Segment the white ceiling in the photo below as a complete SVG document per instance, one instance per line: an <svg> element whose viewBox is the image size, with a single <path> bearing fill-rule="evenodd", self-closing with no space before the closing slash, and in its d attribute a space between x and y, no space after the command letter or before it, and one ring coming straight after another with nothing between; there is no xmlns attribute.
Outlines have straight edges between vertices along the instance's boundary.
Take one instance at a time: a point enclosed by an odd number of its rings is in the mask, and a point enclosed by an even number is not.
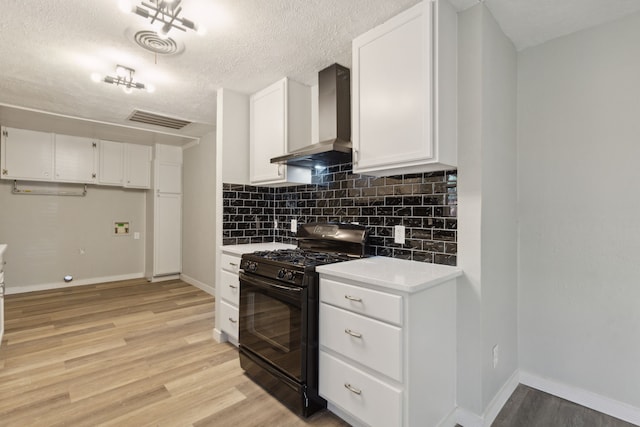
<svg viewBox="0 0 640 427"><path fill-rule="evenodd" d="M183 49L181 53L171 56L154 54L138 46L132 39L137 31L153 29L148 21L137 15L123 13L118 7L118 0L32 0L28 1L7 0L2 2L0 17L0 105L0 123L9 125L16 112L8 105L114 124L161 130L152 126L137 125L126 120L135 108L195 122L182 130L168 132L179 136L198 137L215 128L216 90L223 87L245 93L252 93L285 76L309 85L317 83L317 71L335 62L351 66L351 39L420 1L409 0L183 0L183 15L208 29L205 36L173 30L169 34ZM518 49L524 48L640 10L640 0L485 0L486 5ZM115 86L91 81L90 73L113 74L117 64L135 68L135 80L156 86L156 93L137 91L128 95ZM459 11L476 4L479 0L451 0ZM185 138L178 138L176 143L184 144Z"/></svg>

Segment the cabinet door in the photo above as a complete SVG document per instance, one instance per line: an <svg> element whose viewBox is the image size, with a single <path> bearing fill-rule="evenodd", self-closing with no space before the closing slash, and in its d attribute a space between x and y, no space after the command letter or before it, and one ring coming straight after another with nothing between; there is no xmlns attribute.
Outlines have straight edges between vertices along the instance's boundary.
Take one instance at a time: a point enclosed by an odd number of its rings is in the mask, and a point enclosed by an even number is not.
<svg viewBox="0 0 640 427"><path fill-rule="evenodd" d="M178 194L182 193L182 165L178 163L166 162L156 160L157 164L157 172L156 181L154 187L156 190L162 193L173 193Z"/></svg>
<svg viewBox="0 0 640 427"><path fill-rule="evenodd" d="M353 117L354 171L364 172L381 168L390 168L420 164L433 158L432 91L432 46L431 1L414 7L357 38L353 42L353 66L354 70L353 91Z"/></svg>
<svg viewBox="0 0 640 427"><path fill-rule="evenodd" d="M54 180L65 182L95 183L97 179L97 161L98 153L97 142L90 138L55 134L55 142L54 167L55 171Z"/></svg>
<svg viewBox="0 0 640 427"><path fill-rule="evenodd" d="M125 144L124 151L125 155L125 159L124 163L125 167L125 173L124 186L128 188L141 188L146 189L150 188L151 182L151 154L152 148L149 146L134 144Z"/></svg>
<svg viewBox="0 0 640 427"><path fill-rule="evenodd" d="M286 79L284 79L251 96L250 103L250 179L252 183L264 183L281 182L285 180L284 166L270 163L270 159L286 153L287 123L286 117L287 111L287 88Z"/></svg>
<svg viewBox="0 0 640 427"><path fill-rule="evenodd" d="M122 143L109 141L100 141L100 154L98 184L109 185L123 186L124 167L124 144Z"/></svg>
<svg viewBox="0 0 640 427"><path fill-rule="evenodd" d="M6 128L2 127L2 133L0 158L2 172L0 176L5 179L22 179L38 181L51 181L53 178L53 166L54 138L52 133L41 132L12 128Z"/></svg>
<svg viewBox="0 0 640 427"><path fill-rule="evenodd" d="M170 194L156 193L154 232L155 239L154 244L154 276L180 273L181 269L181 219L182 199L180 194Z"/></svg>

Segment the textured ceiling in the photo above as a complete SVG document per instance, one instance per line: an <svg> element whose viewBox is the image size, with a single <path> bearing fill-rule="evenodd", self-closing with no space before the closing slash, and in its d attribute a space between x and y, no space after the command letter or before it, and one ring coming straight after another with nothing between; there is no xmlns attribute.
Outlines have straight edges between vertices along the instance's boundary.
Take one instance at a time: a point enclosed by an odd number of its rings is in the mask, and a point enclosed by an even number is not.
<svg viewBox="0 0 640 427"><path fill-rule="evenodd" d="M195 122L174 134L197 137L212 130L215 123L216 90L222 87L246 93L252 93L285 76L309 85L316 83L317 71L335 62L351 66L351 39L418 2L409 0L183 0L183 15L208 29L204 36L172 30L169 35L175 39L180 53L173 55L155 55L134 43L134 34L143 30L154 30L148 21L137 15L123 12L118 8L118 0L29 0L3 0L0 16L0 103L109 123L132 126L126 119L135 108ZM521 49L567 33L608 21L640 9L640 0L485 0L486 4L517 48ZM90 73L113 74L117 63L136 69L135 80L156 86L156 93L137 91L128 95L115 86L91 81ZM478 4L478 0L451 0L459 10ZM12 116L0 104L0 122Z"/></svg>
<svg viewBox="0 0 640 427"><path fill-rule="evenodd" d="M0 103L25 107L119 124L130 124L126 120L134 108L211 125L215 125L216 90L222 87L246 93L254 92L285 76L307 84L316 84L318 70L335 62L350 66L351 39L418 2L411 0L183 0L183 15L208 29L204 37L192 32L170 31L170 36L185 47L181 54L171 56L155 55L133 42L133 34L141 30L154 29L148 21L137 15L123 12L118 8L118 0L31 0L27 2L16 0L3 0L0 16ZM114 85L92 82L90 73L113 74L117 64L135 68L135 80L156 86L155 94L138 91L128 95ZM208 127L190 125L178 133L201 135Z"/></svg>
<svg viewBox="0 0 640 427"><path fill-rule="evenodd" d="M537 45L558 37L614 20L635 12L640 11L640 0L449 0L459 11L483 2L487 7L500 25L503 31L512 41L518 50Z"/></svg>

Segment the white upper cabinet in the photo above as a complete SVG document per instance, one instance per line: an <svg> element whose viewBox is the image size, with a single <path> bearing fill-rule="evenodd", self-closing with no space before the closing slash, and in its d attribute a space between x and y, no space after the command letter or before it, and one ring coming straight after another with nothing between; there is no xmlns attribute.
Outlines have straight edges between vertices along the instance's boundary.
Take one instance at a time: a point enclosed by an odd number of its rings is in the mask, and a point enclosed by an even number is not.
<svg viewBox="0 0 640 427"><path fill-rule="evenodd" d="M124 187L133 188L149 189L151 186L151 167L152 147L143 145L133 144L124 144Z"/></svg>
<svg viewBox="0 0 640 427"><path fill-rule="evenodd" d="M432 1L426 0L355 39L353 43L353 87L352 136L354 151L354 172L371 175L388 175L439 170L455 168L457 163L456 116L456 79L457 17L451 6L444 0Z"/></svg>
<svg viewBox="0 0 640 427"><path fill-rule="evenodd" d="M105 185L110 185L123 186L124 168L124 144L119 142L108 141L100 141L100 159L99 166L98 184Z"/></svg>
<svg viewBox="0 0 640 427"><path fill-rule="evenodd" d="M254 94L250 98L250 183L263 185L291 183L310 183L311 175L310 169L274 164L270 163L270 159L288 153L289 141L295 141L296 146L311 144L311 93L308 87L285 78ZM306 141L300 145L298 141Z"/></svg>
<svg viewBox="0 0 640 427"><path fill-rule="evenodd" d="M54 181L82 183L95 183L97 179L98 149L96 140L89 138L55 134L54 167L55 172L54 177Z"/></svg>
<svg viewBox="0 0 640 427"><path fill-rule="evenodd" d="M53 177L54 157L54 134L50 133L19 129L2 127L2 136L0 148L1 178L6 179L26 179L36 181L51 181Z"/></svg>

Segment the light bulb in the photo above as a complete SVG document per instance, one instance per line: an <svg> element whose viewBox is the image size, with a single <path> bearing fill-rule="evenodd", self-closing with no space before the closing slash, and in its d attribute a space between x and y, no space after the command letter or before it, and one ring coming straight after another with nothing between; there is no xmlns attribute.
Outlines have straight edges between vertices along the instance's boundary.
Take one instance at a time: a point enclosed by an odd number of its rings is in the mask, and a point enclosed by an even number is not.
<svg viewBox="0 0 640 427"><path fill-rule="evenodd" d="M95 72L91 74L91 80L95 82L100 82L102 80L102 76L99 73Z"/></svg>
<svg viewBox="0 0 640 427"><path fill-rule="evenodd" d="M123 87L123 91L127 94L131 94L132 92L132 88L126 85L124 86Z"/></svg>
<svg viewBox="0 0 640 427"><path fill-rule="evenodd" d="M154 85L150 84L146 84L145 87L148 93L154 93L156 89Z"/></svg>
<svg viewBox="0 0 640 427"><path fill-rule="evenodd" d="M118 65L116 68L116 73L119 77L123 77L123 78L127 76L127 71L125 67Z"/></svg>
<svg viewBox="0 0 640 427"><path fill-rule="evenodd" d="M130 13L134 11L135 7L132 5L130 0L119 0L118 6L121 11L125 13Z"/></svg>
<svg viewBox="0 0 640 427"><path fill-rule="evenodd" d="M206 35L207 31L207 30L204 26L200 25L196 25L196 31L198 35L202 36Z"/></svg>

